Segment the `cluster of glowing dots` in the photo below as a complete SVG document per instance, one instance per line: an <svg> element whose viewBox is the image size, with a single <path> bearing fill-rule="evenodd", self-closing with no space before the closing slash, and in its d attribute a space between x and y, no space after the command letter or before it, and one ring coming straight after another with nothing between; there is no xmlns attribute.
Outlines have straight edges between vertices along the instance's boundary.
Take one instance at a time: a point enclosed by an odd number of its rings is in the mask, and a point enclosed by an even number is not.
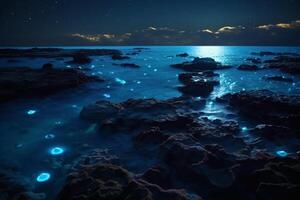
<svg viewBox="0 0 300 200"><path fill-rule="evenodd" d="M64 153L64 149L60 147L54 147L50 149L50 154L53 155L59 155Z"/></svg>
<svg viewBox="0 0 300 200"><path fill-rule="evenodd" d="M44 182L48 181L51 177L50 173L44 172L43 172L39 174L36 179L37 182Z"/></svg>
<svg viewBox="0 0 300 200"><path fill-rule="evenodd" d="M33 115L38 111L34 110L28 110L27 113L29 115Z"/></svg>
<svg viewBox="0 0 300 200"><path fill-rule="evenodd" d="M282 150L279 150L275 153L280 157L286 157L288 154L286 151Z"/></svg>

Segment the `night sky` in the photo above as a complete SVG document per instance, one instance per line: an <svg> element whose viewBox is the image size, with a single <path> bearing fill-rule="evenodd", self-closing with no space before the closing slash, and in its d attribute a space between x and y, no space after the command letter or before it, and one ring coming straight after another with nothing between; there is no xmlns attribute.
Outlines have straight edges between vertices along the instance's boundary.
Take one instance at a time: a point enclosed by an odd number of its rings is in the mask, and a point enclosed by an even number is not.
<svg viewBox="0 0 300 200"><path fill-rule="evenodd" d="M14 45L19 46L58 45L300 45L300 0L231 0L221 1L211 0L207 1L201 0L1 0L0 15L0 46L7 46Z"/></svg>

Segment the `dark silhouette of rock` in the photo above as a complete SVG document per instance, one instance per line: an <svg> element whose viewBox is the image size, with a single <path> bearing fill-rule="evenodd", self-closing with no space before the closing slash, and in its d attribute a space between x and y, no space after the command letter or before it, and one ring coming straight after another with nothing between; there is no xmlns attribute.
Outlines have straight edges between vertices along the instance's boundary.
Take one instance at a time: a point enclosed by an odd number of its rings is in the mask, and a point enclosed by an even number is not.
<svg viewBox="0 0 300 200"><path fill-rule="evenodd" d="M189 62L184 62L180 64L175 64L171 65L172 67L182 69L186 71L197 72L209 70L213 70L230 68L230 66L225 66L211 58L200 58L196 57L193 61Z"/></svg>
<svg viewBox="0 0 300 200"><path fill-rule="evenodd" d="M298 56L300 55L296 53L284 52L285 53L276 52L263 51L259 52L252 52L251 55L260 56Z"/></svg>
<svg viewBox="0 0 300 200"><path fill-rule="evenodd" d="M121 60L130 59L130 57L121 55L119 54L114 54L110 57L114 60Z"/></svg>
<svg viewBox="0 0 300 200"><path fill-rule="evenodd" d="M214 79L219 75L211 71L203 71L205 72L193 73L183 73L178 76L179 80L185 85L178 87L179 92L180 90L184 95L198 96L207 96L213 91L214 87L214 86L219 85L219 81Z"/></svg>
<svg viewBox="0 0 300 200"><path fill-rule="evenodd" d="M101 78L93 76L88 76L75 70L71 69L54 69L48 64L41 69L33 69L25 67L14 67L0 68L0 101L2 102L18 98L25 97L33 97L44 96L52 94L59 91L76 87L84 83L92 81L104 81Z"/></svg>
<svg viewBox="0 0 300 200"><path fill-rule="evenodd" d="M53 70L53 64L49 63L47 63L43 65L42 68L42 69L46 71Z"/></svg>
<svg viewBox="0 0 300 200"><path fill-rule="evenodd" d="M134 68L140 68L140 66L136 64L132 63L127 63L115 64L115 63L112 65L118 65L123 67Z"/></svg>
<svg viewBox="0 0 300 200"><path fill-rule="evenodd" d="M135 179L131 173L124 169L120 167L115 165L105 164L96 165L88 166L79 171L72 172L68 178L67 182L61 191L58 199L95 199L111 200L132 199L163 200L187 200L188 196L184 190L170 189L166 190L155 184L152 184L142 179Z"/></svg>
<svg viewBox="0 0 300 200"><path fill-rule="evenodd" d="M265 77L264 78L264 79L274 81L289 82L293 82L293 79L288 77L282 76L267 76Z"/></svg>
<svg viewBox="0 0 300 200"><path fill-rule="evenodd" d="M262 62L260 58L248 58L245 60L252 62L254 64L261 64Z"/></svg>
<svg viewBox="0 0 300 200"><path fill-rule="evenodd" d="M252 71L256 71L261 69L263 68L261 68L256 65L252 65L242 64L244 65L240 65L237 69L239 70Z"/></svg>
<svg viewBox="0 0 300 200"><path fill-rule="evenodd" d="M95 56L116 55L121 55L121 51L112 49L72 49L52 48L33 48L29 49L0 49L0 58L15 58L19 57L38 58L57 58L72 57L79 54L81 55L88 56Z"/></svg>
<svg viewBox="0 0 300 200"><path fill-rule="evenodd" d="M190 55L186 53L180 53L182 54L177 54L176 57L188 57Z"/></svg>
<svg viewBox="0 0 300 200"><path fill-rule="evenodd" d="M300 56L290 56L283 55L275 57L271 60L267 60L265 61L266 65L264 65L268 68L277 68L284 72L290 73L293 74L300 74Z"/></svg>
<svg viewBox="0 0 300 200"><path fill-rule="evenodd" d="M73 58L73 60L68 62L65 63L74 64L86 64L91 63L92 60L87 56L83 54L76 54L72 56Z"/></svg>
<svg viewBox="0 0 300 200"><path fill-rule="evenodd" d="M222 97L222 99L228 102L232 106L239 110L242 113L246 115L254 118L263 122L291 127L299 127L300 115L300 96L290 96L277 94L268 90L253 90L249 91L244 91L233 94L228 94Z"/></svg>

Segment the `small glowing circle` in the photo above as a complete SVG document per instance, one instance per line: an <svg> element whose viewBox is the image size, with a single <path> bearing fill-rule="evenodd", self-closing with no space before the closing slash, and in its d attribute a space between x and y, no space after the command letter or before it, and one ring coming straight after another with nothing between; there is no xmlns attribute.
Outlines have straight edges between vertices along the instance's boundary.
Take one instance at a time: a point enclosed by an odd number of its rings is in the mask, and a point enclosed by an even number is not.
<svg viewBox="0 0 300 200"><path fill-rule="evenodd" d="M49 180L51 176L50 173L44 172L43 172L39 174L36 179L38 183L39 182L45 182Z"/></svg>
<svg viewBox="0 0 300 200"><path fill-rule="evenodd" d="M50 153L53 155L59 155L64 153L64 149L60 147L55 147L51 149L50 148Z"/></svg>
<svg viewBox="0 0 300 200"><path fill-rule="evenodd" d="M38 111L34 110L28 110L27 113L28 115L32 115L36 113Z"/></svg>
<svg viewBox="0 0 300 200"><path fill-rule="evenodd" d="M280 150L276 152L277 155L281 157L285 157L289 154L287 152L283 150Z"/></svg>

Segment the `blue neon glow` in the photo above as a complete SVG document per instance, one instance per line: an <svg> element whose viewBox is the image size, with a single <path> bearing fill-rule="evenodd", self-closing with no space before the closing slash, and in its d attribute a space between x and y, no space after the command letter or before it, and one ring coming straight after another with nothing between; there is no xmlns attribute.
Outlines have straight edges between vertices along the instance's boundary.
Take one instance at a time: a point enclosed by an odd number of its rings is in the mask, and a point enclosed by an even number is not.
<svg viewBox="0 0 300 200"><path fill-rule="evenodd" d="M48 181L51 177L50 173L44 172L43 172L39 174L36 179L37 182L44 182Z"/></svg>
<svg viewBox="0 0 300 200"><path fill-rule="evenodd" d="M112 96L108 94L104 94L102 95L106 98L110 98Z"/></svg>
<svg viewBox="0 0 300 200"><path fill-rule="evenodd" d="M38 111L34 110L28 110L27 113L28 115L32 115L36 113Z"/></svg>
<svg viewBox="0 0 300 200"><path fill-rule="evenodd" d="M45 139L52 139L56 136L53 134L47 134L46 136L45 134Z"/></svg>
<svg viewBox="0 0 300 200"><path fill-rule="evenodd" d="M126 81L119 78L115 78L115 81L123 85L127 84L126 83Z"/></svg>
<svg viewBox="0 0 300 200"><path fill-rule="evenodd" d="M242 131L244 132L248 130L248 128L246 127L242 127Z"/></svg>
<svg viewBox="0 0 300 200"><path fill-rule="evenodd" d="M277 155L281 157L285 157L289 154L287 152L283 150L280 150L276 152Z"/></svg>
<svg viewBox="0 0 300 200"><path fill-rule="evenodd" d="M53 155L59 155L64 153L64 149L60 147L54 147L50 149L50 153Z"/></svg>

